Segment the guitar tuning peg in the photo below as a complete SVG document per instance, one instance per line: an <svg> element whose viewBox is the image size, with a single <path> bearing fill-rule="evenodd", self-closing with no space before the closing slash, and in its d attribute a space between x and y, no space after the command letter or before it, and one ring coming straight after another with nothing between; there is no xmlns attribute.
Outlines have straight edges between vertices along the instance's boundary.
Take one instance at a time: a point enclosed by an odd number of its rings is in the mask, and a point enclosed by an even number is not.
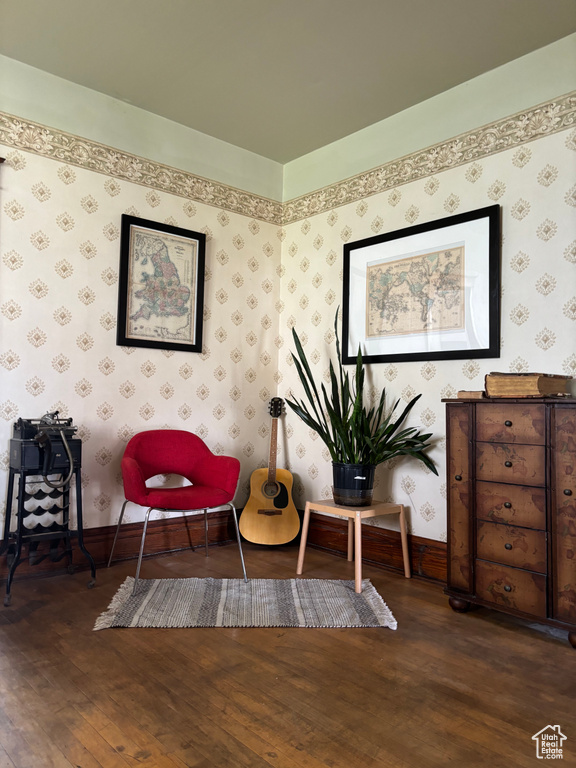
<svg viewBox="0 0 576 768"><path fill-rule="evenodd" d="M282 398L274 397L270 402L269 412L274 418L278 418L282 414L283 406L283 402Z"/></svg>

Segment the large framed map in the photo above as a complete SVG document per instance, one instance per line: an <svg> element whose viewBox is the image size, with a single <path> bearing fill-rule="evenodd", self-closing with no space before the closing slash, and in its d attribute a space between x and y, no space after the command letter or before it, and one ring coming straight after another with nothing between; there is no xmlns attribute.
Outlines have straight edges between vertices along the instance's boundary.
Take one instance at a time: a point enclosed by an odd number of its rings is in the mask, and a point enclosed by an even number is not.
<svg viewBox="0 0 576 768"><path fill-rule="evenodd" d="M127 215L122 215L117 345L202 352L202 341L205 247L206 235L200 233Z"/></svg>
<svg viewBox="0 0 576 768"><path fill-rule="evenodd" d="M344 364L354 363L359 348L366 363L493 357L500 357L500 205L493 206L402 229L344 245L344 278L342 348Z"/></svg>

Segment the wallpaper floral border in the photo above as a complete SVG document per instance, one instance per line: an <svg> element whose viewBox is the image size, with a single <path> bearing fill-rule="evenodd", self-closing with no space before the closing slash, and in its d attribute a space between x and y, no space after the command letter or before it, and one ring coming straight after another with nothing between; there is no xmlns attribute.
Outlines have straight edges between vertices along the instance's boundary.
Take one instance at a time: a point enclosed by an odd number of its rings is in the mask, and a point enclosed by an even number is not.
<svg viewBox="0 0 576 768"><path fill-rule="evenodd" d="M284 203L277 202L159 163L117 150L102 144L59 131L0 112L0 143L158 190L281 226L351 203L396 187L515 147L541 137L559 132L576 124L576 91L550 102L542 104L383 165L369 171Z"/></svg>
<svg viewBox="0 0 576 768"><path fill-rule="evenodd" d="M31 152L88 170L172 194L222 209L272 223L278 223L282 218L282 204L175 168L111 148L105 145L31 122L0 112L0 144Z"/></svg>
<svg viewBox="0 0 576 768"><path fill-rule="evenodd" d="M284 206L283 223L287 224L394 188L486 157L518 146L538 138L564 130L576 124L576 92L455 137L447 141L395 160L370 171L342 181L318 191L287 202Z"/></svg>

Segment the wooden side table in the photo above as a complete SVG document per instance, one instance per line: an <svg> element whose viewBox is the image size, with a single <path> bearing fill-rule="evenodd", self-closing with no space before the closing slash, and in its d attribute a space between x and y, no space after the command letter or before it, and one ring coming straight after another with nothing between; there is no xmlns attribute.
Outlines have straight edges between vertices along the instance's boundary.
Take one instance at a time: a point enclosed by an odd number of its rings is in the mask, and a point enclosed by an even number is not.
<svg viewBox="0 0 576 768"><path fill-rule="evenodd" d="M348 517L348 561L355 560L355 593L362 593L362 584L361 523L362 519L392 514L399 514L399 519L405 578L410 578L411 574L404 507L400 504L375 501L369 506L363 507L337 505L333 500L307 501L305 508L297 567L297 576L302 574L311 511L326 512Z"/></svg>

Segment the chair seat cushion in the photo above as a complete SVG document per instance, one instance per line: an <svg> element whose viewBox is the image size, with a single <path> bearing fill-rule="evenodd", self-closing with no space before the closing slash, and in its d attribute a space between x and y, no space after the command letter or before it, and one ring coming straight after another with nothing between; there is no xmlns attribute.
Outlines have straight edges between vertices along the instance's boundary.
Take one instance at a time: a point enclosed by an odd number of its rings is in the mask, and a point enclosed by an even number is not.
<svg viewBox="0 0 576 768"><path fill-rule="evenodd" d="M134 500L138 504L159 509L169 509L187 511L215 507L229 503L231 499L230 494L221 489L199 485L170 488L149 488L142 499Z"/></svg>

